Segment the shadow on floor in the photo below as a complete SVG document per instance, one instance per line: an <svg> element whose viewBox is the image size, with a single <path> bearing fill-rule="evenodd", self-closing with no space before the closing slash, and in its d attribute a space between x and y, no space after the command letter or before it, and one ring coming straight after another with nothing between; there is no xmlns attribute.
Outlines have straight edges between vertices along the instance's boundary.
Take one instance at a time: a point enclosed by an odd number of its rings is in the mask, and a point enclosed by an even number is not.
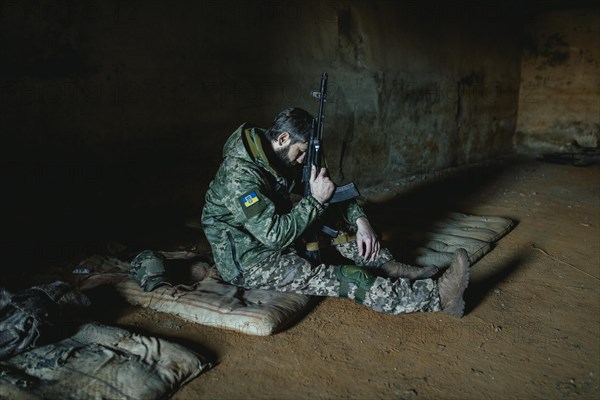
<svg viewBox="0 0 600 400"><path fill-rule="evenodd" d="M505 280L519 268L528 262L532 253L528 253L523 249L502 264L494 268L494 272L487 274L483 279L475 281L472 278L469 285L465 293L465 315L476 309L478 305L482 303L487 296L497 287L499 283Z"/></svg>

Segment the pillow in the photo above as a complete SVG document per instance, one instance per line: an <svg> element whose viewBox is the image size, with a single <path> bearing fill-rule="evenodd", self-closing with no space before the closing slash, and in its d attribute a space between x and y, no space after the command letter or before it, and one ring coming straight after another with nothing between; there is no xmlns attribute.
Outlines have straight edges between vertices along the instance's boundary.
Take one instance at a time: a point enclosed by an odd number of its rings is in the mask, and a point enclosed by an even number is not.
<svg viewBox="0 0 600 400"><path fill-rule="evenodd" d="M127 271L130 265L115 258L95 255L82 262L78 268L83 268L93 273L82 278L80 289L84 292L100 286L109 285L128 303L175 315L185 320L214 327L232 330L251 335L264 336L270 335L280 330L301 313L310 302L310 296L298 294L263 290L247 290L229 284L219 279L217 270L206 263L193 260L195 253L183 252L160 252L169 260L190 260L188 264L182 264L176 267L185 270L191 284L161 286L150 292L145 292L136 281L128 279ZM176 275L183 275L179 270ZM176 269L171 266L169 270Z"/></svg>
<svg viewBox="0 0 600 400"><path fill-rule="evenodd" d="M448 214L442 219L434 223L424 232L409 224L402 226L399 240L404 242L402 254L406 257L405 262L421 266L435 266L439 268L446 268L451 264L454 252L461 247L467 251L472 265L491 250L494 242L498 240L510 231L513 227L513 221L508 218L493 216L478 216L453 212Z"/></svg>
<svg viewBox="0 0 600 400"><path fill-rule="evenodd" d="M196 377L211 366L203 358L182 346L159 338L140 335L119 328L90 323L82 326L75 335L59 342L35 348L0 362L0 398L49 399L112 399L116 398L149 399L162 399L172 394L184 384Z"/></svg>

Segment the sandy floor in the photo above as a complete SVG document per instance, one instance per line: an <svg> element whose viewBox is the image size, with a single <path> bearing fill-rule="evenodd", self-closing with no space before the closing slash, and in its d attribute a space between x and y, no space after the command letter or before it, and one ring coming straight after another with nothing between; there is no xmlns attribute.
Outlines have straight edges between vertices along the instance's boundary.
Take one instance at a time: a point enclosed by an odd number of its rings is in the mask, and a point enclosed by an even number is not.
<svg viewBox="0 0 600 400"><path fill-rule="evenodd" d="M473 171L460 171L452 176L438 175L429 183L398 191L399 186L392 183L371 191L366 208L391 249L395 249L393 227L401 224L406 215L422 215L424 225L446 210L483 215L498 215L513 218L518 224L492 251L472 267L471 283L467 292L467 313L460 321L438 313L391 316L377 313L347 300L326 298L289 329L269 337L253 337L188 323L177 318L133 307L112 310L99 318L106 322L171 339L203 353L215 362L215 367L188 384L175 394L174 399L310 398L491 399L576 398L597 399L600 393L600 203L600 165L586 168L548 164L534 161L484 166ZM198 234L199 248L206 247ZM165 239L165 246L173 245L173 240Z"/></svg>

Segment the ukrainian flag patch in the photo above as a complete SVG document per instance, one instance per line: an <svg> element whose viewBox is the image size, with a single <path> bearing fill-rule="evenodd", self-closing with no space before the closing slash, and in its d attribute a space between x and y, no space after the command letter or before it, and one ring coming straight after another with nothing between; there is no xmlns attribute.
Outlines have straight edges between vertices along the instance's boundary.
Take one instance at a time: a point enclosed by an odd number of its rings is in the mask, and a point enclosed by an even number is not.
<svg viewBox="0 0 600 400"><path fill-rule="evenodd" d="M249 193L243 196L242 196L241 200L244 206L247 208L260 201L259 200L259 199L254 191L253 191Z"/></svg>
<svg viewBox="0 0 600 400"><path fill-rule="evenodd" d="M250 218L258 214L265 209L267 205L265 201L261 198L261 194L256 190L254 190L246 193L239 198L240 203L242 207L244 213L247 218Z"/></svg>

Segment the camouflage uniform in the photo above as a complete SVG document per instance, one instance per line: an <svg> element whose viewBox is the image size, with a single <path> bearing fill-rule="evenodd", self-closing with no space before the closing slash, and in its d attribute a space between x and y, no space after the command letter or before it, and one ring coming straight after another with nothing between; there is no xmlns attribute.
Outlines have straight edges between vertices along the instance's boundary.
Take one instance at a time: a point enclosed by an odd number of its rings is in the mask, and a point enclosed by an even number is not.
<svg viewBox="0 0 600 400"><path fill-rule="evenodd" d="M230 136L223 150L224 160L207 191L202 217L204 231L211 246L217 267L223 279L235 285L247 288L275 290L323 296L348 297L377 311L394 314L418 311L437 311L441 309L437 284L431 279L412 281L400 278L396 280L377 276L371 272L393 258L389 252L383 248L376 260L368 262L358 255L356 241L337 245L336 249L344 256L354 261L359 267L322 264L315 266L299 255L294 246L298 244L304 231L323 215L325 210L318 201L311 196L302 198L298 203L292 204L289 195L293 188L294 182L274 169L263 149L271 144L262 137L264 130L243 124ZM348 202L343 210L343 217L355 227L354 222L365 214L357 202Z"/></svg>

